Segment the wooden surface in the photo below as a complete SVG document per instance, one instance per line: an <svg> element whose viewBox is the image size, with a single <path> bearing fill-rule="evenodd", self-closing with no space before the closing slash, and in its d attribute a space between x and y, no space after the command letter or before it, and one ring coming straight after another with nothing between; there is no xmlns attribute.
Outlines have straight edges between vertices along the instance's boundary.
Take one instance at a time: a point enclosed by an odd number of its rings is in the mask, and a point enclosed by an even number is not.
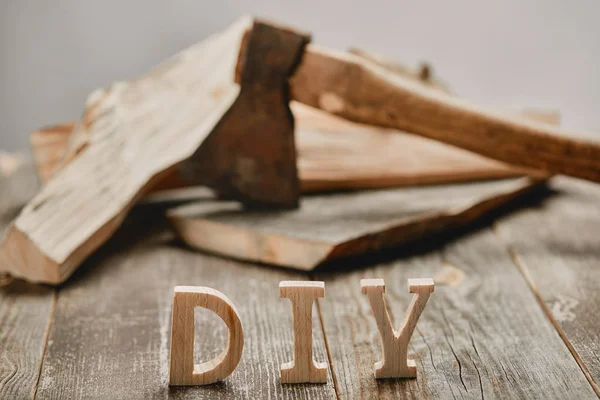
<svg viewBox="0 0 600 400"><path fill-rule="evenodd" d="M188 251L178 245L155 207L138 207L114 237L65 284L55 289L16 282L0 291L0 398L91 398L143 399L162 398L401 398L568 398L589 399L598 398L581 368L585 369L593 383L598 382L599 322L598 294L600 247L600 187L564 178L554 181L555 192L540 203L538 197L531 198L527 209L518 209L470 230L364 260L334 266L314 274L295 273ZM244 325L245 347L241 363L225 383L204 387L168 388L170 327L173 287L180 284L209 286L224 292L235 304ZM407 353L417 364L418 380L374 380L373 364L380 356L379 335L366 297L360 293L360 278L384 277L390 315L397 323L403 315L412 295L406 290L406 279L432 275L437 285L418 323ZM293 323L288 300L277 297L280 280L324 280L327 296L319 300L313 310L314 359L329 361L328 383L317 385L280 385L278 378L280 365L291 358ZM197 314L197 362L212 358L224 348L226 331L219 319L208 312ZM32 168L17 180L1 180L0 211L4 222L17 212L20 201L8 200L25 187L24 182L34 182Z"/></svg>
<svg viewBox="0 0 600 400"><path fill-rule="evenodd" d="M495 229L509 250L515 262L522 271L542 307L568 346L597 392L600 393L600 360L598 347L594 345L600 343L600 290L600 231L600 186L581 181L570 181L558 178L551 187L558 193L540 207L526 212L520 211L495 224Z"/></svg>
<svg viewBox="0 0 600 400"><path fill-rule="evenodd" d="M55 303L55 291L47 287L30 285L20 282L5 288L0 288L0 398L16 399L31 398L37 386L41 364L47 341L47 334ZM0 237L26 201L34 195L38 185L34 172L33 165L30 163L17 169L10 176L5 176L3 171L0 171Z"/></svg>

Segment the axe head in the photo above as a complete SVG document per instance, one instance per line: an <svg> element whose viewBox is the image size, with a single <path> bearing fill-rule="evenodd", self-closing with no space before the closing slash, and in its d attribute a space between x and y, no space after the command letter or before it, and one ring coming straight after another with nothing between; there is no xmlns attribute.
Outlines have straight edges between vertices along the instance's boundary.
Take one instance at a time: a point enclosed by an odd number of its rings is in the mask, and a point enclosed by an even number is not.
<svg viewBox="0 0 600 400"><path fill-rule="evenodd" d="M298 208L300 187L297 171L293 116L289 107L290 98L288 80L301 60L306 45L311 36L255 20L251 30L247 32L242 42L235 78L240 85L240 92L237 99L192 157L186 162L182 169L185 178L197 184L209 186L223 197L238 200L248 207Z"/></svg>

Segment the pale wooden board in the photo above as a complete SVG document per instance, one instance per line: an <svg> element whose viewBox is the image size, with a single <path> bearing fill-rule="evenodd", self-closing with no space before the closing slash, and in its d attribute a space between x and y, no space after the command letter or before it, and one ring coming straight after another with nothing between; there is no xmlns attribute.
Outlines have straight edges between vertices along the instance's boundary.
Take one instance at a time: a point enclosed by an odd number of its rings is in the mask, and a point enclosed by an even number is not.
<svg viewBox="0 0 600 400"><path fill-rule="evenodd" d="M84 118L87 124L81 124L70 142L74 143L73 152L78 155L46 184L18 216L5 239L0 245L0 271L35 282L61 283L95 250L106 241L122 222L129 209L155 184L167 173L193 154L237 97L240 89L233 81L242 35L250 25L250 19L242 18L225 31L210 37L157 67L144 76L129 83L118 83L90 95ZM83 147L74 144L85 138Z"/></svg>
<svg viewBox="0 0 600 400"><path fill-rule="evenodd" d="M544 313L504 247L488 227L480 231L425 255L414 254L400 261L383 263L375 268L344 273L318 274L314 279L325 280L329 295L320 305L340 398L447 398L590 399L597 398L582 372ZM418 323L409 348L409 356L416 361L418 372L417 380L388 380L376 381L373 377L373 363L380 358L380 339L367 297L361 294L359 282L360 278L384 278L386 283L386 298L391 316L399 324L410 301L406 279L433 276L436 286Z"/></svg>
<svg viewBox="0 0 600 400"><path fill-rule="evenodd" d="M429 139L394 130L354 123L294 101L291 107L296 119L296 138L298 157L298 169L303 190L308 192L315 191L330 191L334 189L348 189L381 188L461 182L520 176L533 172L521 168L511 167L503 163L454 147ZM548 120L553 113L535 115L529 113L530 118Z"/></svg>
<svg viewBox="0 0 600 400"><path fill-rule="evenodd" d="M507 246L547 312L551 317L583 368L600 396L600 202L600 185L560 177L552 186L559 194L552 197L539 207L518 212L496 223L496 231Z"/></svg>
<svg viewBox="0 0 600 400"><path fill-rule="evenodd" d="M291 211L244 211L238 203L207 199L170 210L168 215L178 235L187 244L195 248L242 259L305 270L310 270L325 262L340 258L360 255L426 237L443 230L465 225L537 186L526 178L486 182L380 190L376 191L340 193L303 197L300 209Z"/></svg>
<svg viewBox="0 0 600 400"><path fill-rule="evenodd" d="M292 309L288 299L279 299L279 280L306 280L307 276L229 261L216 257L201 255L173 245L173 238L157 215L151 216L144 210L133 217L102 250L91 258L65 285L58 296L55 316L38 389L38 398L98 399L113 398L118 399L188 398L201 399L227 398L286 399L335 399L332 378L326 385L281 385L279 381L279 366L293 357ZM228 296L238 309L244 329L245 342L242 360L231 376L223 383L202 387L168 388L171 313L173 290L175 285L196 285L213 287ZM226 335L224 326L210 311L197 314L197 363L212 358L224 348ZM313 313L315 358L320 361L328 360L316 307Z"/></svg>
<svg viewBox="0 0 600 400"><path fill-rule="evenodd" d="M54 304L54 292L51 288L20 283L15 283L7 287L0 287L0 399L19 399L32 397L36 386L46 340L46 335ZM0 173L0 236L19 210L34 194L38 186L31 163L18 165L15 170L4 176Z"/></svg>

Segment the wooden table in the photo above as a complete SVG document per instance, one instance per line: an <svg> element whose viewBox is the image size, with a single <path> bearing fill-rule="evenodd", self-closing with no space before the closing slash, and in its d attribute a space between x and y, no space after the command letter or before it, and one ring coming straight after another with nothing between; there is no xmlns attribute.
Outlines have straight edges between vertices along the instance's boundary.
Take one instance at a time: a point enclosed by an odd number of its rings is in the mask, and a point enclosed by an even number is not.
<svg viewBox="0 0 600 400"><path fill-rule="evenodd" d="M0 398L114 399L191 398L418 398L535 398L580 399L597 398L600 372L600 185L555 177L550 195L540 202L530 202L493 221L485 221L467 231L382 255L365 267L364 262L343 264L334 270L305 274L224 259L188 250L175 241L158 209L137 209L115 237L90 259L67 283L58 288L16 282L0 291ZM237 305L245 330L245 348L241 364L225 382L205 387L173 388L168 387L171 305L175 284L211 286L223 292ZM435 277L436 288L420 320L408 352L417 360L418 380L374 380L373 365L380 355L380 338L366 297L360 294L359 279L379 276L386 280L389 311L398 323L411 297L406 288L407 277ZM328 384L281 385L278 377L280 365L292 358L292 316L289 301L278 297L278 283L282 280L325 280L327 294L314 309L315 358L330 364ZM0 223L3 229L37 185L30 166L0 180ZM225 327L216 317L201 309L197 314L197 359L210 359L224 347Z"/></svg>

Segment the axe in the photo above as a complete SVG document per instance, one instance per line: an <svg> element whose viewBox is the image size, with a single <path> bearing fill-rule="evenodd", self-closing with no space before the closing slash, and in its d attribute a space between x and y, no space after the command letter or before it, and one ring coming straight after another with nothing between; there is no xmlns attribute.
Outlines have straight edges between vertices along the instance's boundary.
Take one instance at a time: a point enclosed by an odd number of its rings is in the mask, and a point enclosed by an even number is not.
<svg viewBox="0 0 600 400"><path fill-rule="evenodd" d="M410 132L517 166L531 168L553 174L563 174L600 183L600 138L594 138L592 134L569 131L553 126L488 110L417 83L351 54L331 51L311 45L309 35L287 28L256 20L242 41L236 72L236 80L241 86L239 97L199 149L182 167L183 175L195 183L210 186L225 197L238 199L249 206L265 206L287 208L297 208L300 193L296 162L293 116L288 106L291 99L326 111L352 121Z"/></svg>

